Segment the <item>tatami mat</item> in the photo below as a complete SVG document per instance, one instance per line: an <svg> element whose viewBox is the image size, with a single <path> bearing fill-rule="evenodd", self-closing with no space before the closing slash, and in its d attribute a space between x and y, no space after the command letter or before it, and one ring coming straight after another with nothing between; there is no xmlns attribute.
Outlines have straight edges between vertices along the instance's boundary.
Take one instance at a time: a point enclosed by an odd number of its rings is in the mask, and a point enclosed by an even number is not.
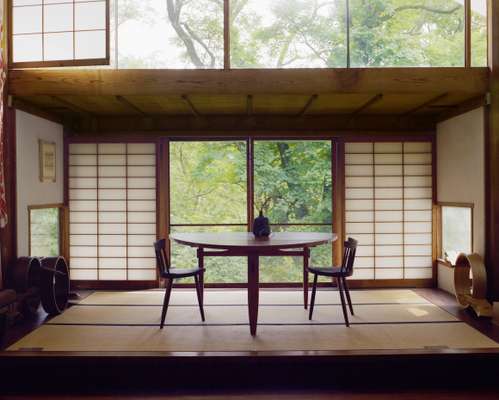
<svg viewBox="0 0 499 400"><path fill-rule="evenodd" d="M162 289L132 292L96 292L14 344L7 350L72 351L185 351L189 352L210 351L300 351L323 350L374 350L445 348L462 349L485 348L499 348L497 343L410 290L366 290L352 291L355 315L351 317L351 328L345 327L337 291L320 290L317 295L317 302L313 320L309 322L307 310L303 309L301 290L261 290L257 337L250 336L248 323L247 294L245 290L206 290L206 323L201 322L194 290L177 290L173 292L164 330L158 329L163 293Z"/></svg>

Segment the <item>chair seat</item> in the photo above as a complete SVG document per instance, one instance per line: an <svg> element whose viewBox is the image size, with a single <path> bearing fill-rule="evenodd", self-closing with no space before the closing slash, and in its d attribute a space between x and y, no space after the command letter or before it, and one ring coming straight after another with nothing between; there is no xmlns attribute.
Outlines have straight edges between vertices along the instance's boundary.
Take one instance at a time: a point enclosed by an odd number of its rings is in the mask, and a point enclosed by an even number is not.
<svg viewBox="0 0 499 400"><path fill-rule="evenodd" d="M333 266L334 267L309 267L308 270L309 272L320 276L337 277L346 277L351 275L351 273L343 272L341 271L341 267L337 267Z"/></svg>
<svg viewBox="0 0 499 400"><path fill-rule="evenodd" d="M161 274L162 279L163 278L172 279L188 277L194 276L206 270L203 267L202 269L198 268L186 269L175 268L171 268L170 267L169 272L165 272Z"/></svg>

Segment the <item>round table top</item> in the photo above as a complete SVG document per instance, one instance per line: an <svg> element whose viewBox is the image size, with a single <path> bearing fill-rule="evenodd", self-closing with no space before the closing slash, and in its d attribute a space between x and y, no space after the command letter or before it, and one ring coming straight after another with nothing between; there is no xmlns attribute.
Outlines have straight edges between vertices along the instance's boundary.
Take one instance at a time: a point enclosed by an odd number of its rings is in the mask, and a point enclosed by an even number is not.
<svg viewBox="0 0 499 400"><path fill-rule="evenodd" d="M215 249L288 249L304 247L311 247L328 243L337 239L337 235L333 233L305 232L274 232L268 240L263 240L255 239L253 233L243 232L225 232L221 233L175 233L170 235L170 239L182 244L194 247L210 248Z"/></svg>

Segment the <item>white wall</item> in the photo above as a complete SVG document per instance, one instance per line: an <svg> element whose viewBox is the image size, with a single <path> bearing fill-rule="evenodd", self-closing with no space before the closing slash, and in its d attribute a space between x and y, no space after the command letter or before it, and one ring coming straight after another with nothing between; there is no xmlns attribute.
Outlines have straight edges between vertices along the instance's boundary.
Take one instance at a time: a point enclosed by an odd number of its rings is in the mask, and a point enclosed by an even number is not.
<svg viewBox="0 0 499 400"><path fill-rule="evenodd" d="M17 226L17 256L29 256L28 239L28 205L63 203L63 129L61 125L21 111L16 110L16 146ZM39 151L38 142L39 138L56 143L56 183L43 183L39 181Z"/></svg>
<svg viewBox="0 0 499 400"><path fill-rule="evenodd" d="M437 125L437 201L444 202L470 203L474 204L473 222L474 226L473 233L473 251L483 256L485 252L485 183L484 108L479 108L441 123Z"/></svg>

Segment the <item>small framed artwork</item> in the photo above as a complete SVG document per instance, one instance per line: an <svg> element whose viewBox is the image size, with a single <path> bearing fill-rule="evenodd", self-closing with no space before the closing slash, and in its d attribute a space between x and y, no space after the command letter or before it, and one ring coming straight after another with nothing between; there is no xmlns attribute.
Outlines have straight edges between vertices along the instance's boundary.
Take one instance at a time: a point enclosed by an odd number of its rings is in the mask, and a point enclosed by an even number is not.
<svg viewBox="0 0 499 400"><path fill-rule="evenodd" d="M56 146L55 142L50 142L42 140L39 140L39 178L41 182L56 182Z"/></svg>

